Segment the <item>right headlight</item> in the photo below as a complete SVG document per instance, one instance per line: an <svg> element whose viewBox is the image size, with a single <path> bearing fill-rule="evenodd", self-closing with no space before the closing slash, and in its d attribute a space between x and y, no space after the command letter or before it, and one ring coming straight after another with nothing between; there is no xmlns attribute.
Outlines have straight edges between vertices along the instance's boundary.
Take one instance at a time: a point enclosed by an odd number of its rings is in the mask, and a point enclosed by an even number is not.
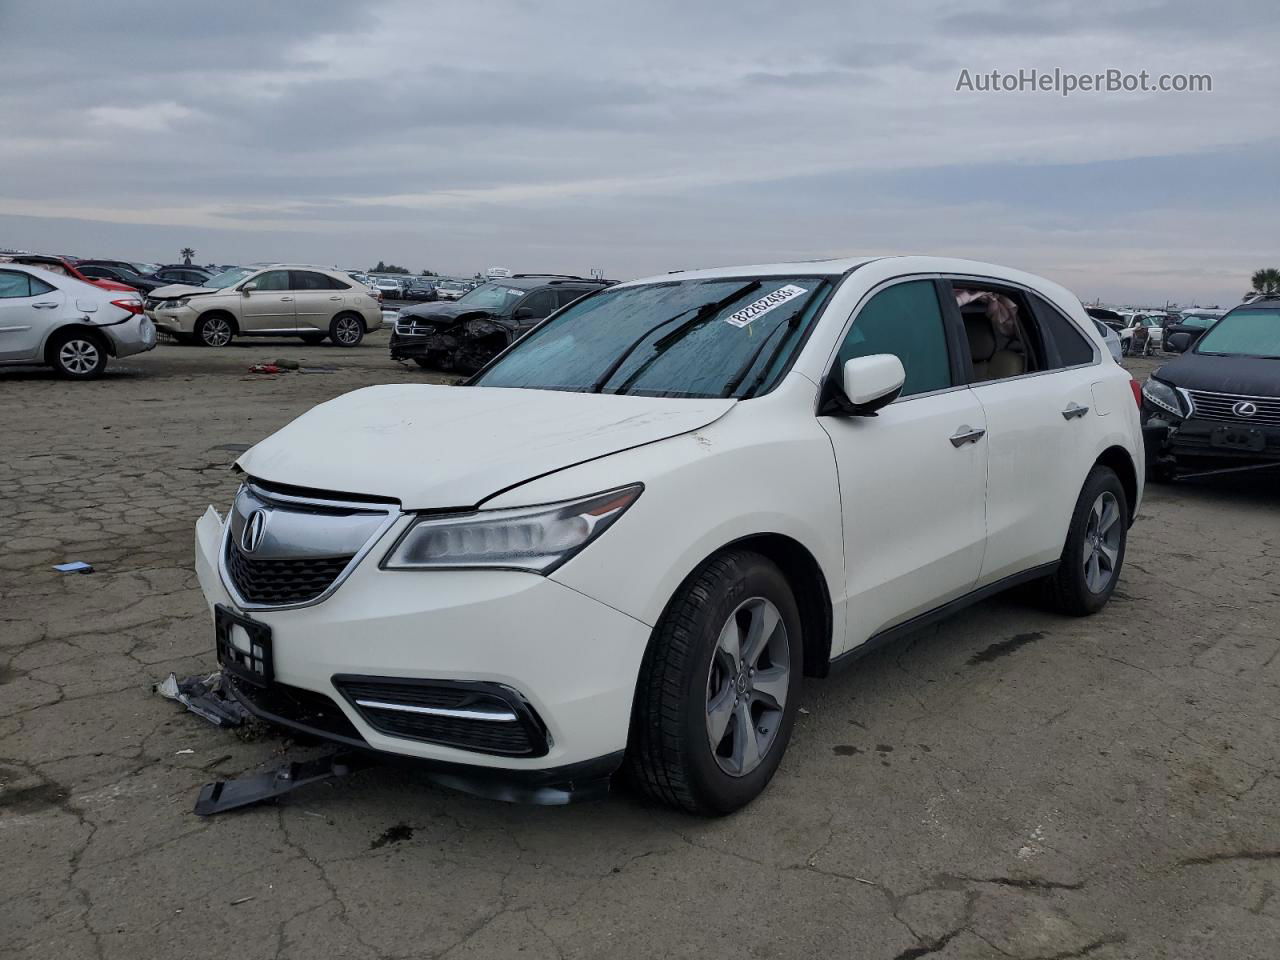
<svg viewBox="0 0 1280 960"><path fill-rule="evenodd" d="M639 497L644 485L636 484L580 499L541 506L498 510L481 510L466 515L422 516L404 533L382 561L383 569L502 568L549 574L609 528Z"/></svg>
<svg viewBox="0 0 1280 960"><path fill-rule="evenodd" d="M1155 406L1160 408L1180 418L1185 417L1180 400L1175 389L1167 383L1149 377L1144 383L1142 389L1143 397Z"/></svg>

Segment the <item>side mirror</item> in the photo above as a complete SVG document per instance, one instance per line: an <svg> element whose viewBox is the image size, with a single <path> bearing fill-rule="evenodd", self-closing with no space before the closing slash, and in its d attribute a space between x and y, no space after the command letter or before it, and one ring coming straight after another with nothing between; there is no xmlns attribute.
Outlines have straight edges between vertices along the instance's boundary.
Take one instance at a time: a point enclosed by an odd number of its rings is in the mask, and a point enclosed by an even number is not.
<svg viewBox="0 0 1280 960"><path fill-rule="evenodd" d="M1172 352L1182 353L1187 351L1191 345L1191 334L1184 332L1178 332L1168 335L1165 347Z"/></svg>
<svg viewBox="0 0 1280 960"><path fill-rule="evenodd" d="M839 375L838 390L831 390L836 384L829 384L827 400L822 404L821 413L852 416L876 416L878 410L898 398L905 380L905 370L900 359L893 354L880 354L854 358L846 362Z"/></svg>
<svg viewBox="0 0 1280 960"><path fill-rule="evenodd" d="M516 309L513 315L514 319L521 320L532 319L534 316L534 310L531 308L525 307L521 307Z"/></svg>
<svg viewBox="0 0 1280 960"><path fill-rule="evenodd" d="M247 296L251 292L257 289L258 286L256 281L250 281L241 287L242 294Z"/></svg>

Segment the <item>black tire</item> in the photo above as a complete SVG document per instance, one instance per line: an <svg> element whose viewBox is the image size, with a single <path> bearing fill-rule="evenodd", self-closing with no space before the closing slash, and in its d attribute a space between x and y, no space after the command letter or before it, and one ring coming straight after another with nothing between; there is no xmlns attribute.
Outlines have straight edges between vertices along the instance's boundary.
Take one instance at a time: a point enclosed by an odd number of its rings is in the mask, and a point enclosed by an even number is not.
<svg viewBox="0 0 1280 960"><path fill-rule="evenodd" d="M788 581L769 559L748 550L727 550L710 559L681 585L656 627L642 662L633 709L628 750L628 768L631 780L653 799L698 815L725 815L745 805L762 792L774 774L787 747L798 708L803 664L803 639L798 609ZM722 631L740 619L751 604L771 605L785 631L782 641L785 654L778 653L773 642L764 648L769 654L767 667L758 667L761 675L780 666L771 657L786 658L788 673L775 688L787 691L781 712L755 713L757 689L744 676L745 667L723 687L716 679L725 654L718 642ZM737 736L739 692L751 722L748 732L759 749L759 735L766 738L759 764L736 775L723 768L734 759L711 745L709 720L713 686L735 697L721 745Z"/></svg>
<svg viewBox="0 0 1280 960"><path fill-rule="evenodd" d="M224 314L213 314L199 318L194 327L195 342L201 346L220 348L229 345L234 337L236 330L236 325L230 317Z"/></svg>
<svg viewBox="0 0 1280 960"><path fill-rule="evenodd" d="M70 330L55 334L49 342L46 355L50 364L61 377L74 380L88 380L100 377L107 364L108 352L106 344L102 337L96 333L80 330Z"/></svg>
<svg viewBox="0 0 1280 960"><path fill-rule="evenodd" d="M330 324L329 337L334 345L345 348L353 348L359 345L364 338L365 332L363 320L357 315L352 313L341 313L334 317Z"/></svg>
<svg viewBox="0 0 1280 960"><path fill-rule="evenodd" d="M1047 598L1051 606L1059 612L1074 616L1084 616L1096 613L1106 605L1117 584L1122 571L1127 539L1130 509L1124 488L1115 472L1103 465L1095 465L1087 477L1075 505L1058 569L1046 582ZM1113 530L1117 536L1110 548L1114 551L1114 560L1107 561L1104 554L1094 549L1093 540L1096 506L1102 503L1105 516L1107 497L1119 513L1103 533L1109 537ZM1100 589L1096 581L1090 582L1091 575L1086 565L1092 554L1095 558L1101 573L1109 561L1111 569Z"/></svg>
<svg viewBox="0 0 1280 960"><path fill-rule="evenodd" d="M435 364L431 356L428 356L413 357L414 362L422 369L430 369L435 366Z"/></svg>

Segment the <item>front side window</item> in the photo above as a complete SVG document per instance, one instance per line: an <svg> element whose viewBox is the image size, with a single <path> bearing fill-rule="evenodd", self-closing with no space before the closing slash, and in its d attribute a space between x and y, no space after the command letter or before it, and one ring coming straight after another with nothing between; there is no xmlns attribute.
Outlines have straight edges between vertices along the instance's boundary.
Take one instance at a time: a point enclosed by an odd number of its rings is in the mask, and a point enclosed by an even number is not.
<svg viewBox="0 0 1280 960"><path fill-rule="evenodd" d="M933 282L927 279L896 284L875 294L858 313L837 355L838 370L850 359L877 354L892 354L901 359L906 375L901 393L903 397L953 386L943 317Z"/></svg>
<svg viewBox="0 0 1280 960"><path fill-rule="evenodd" d="M1280 310L1275 309L1236 310L1223 317L1209 330L1200 339L1195 352L1201 354L1234 355L1272 358L1280 358Z"/></svg>
<svg viewBox="0 0 1280 960"><path fill-rule="evenodd" d="M289 271L276 270L265 272L254 279L256 291L285 291L291 289L289 283Z"/></svg>
<svg viewBox="0 0 1280 960"><path fill-rule="evenodd" d="M688 398L729 397L742 399L772 390L805 339L830 290L832 281L823 277L749 277L685 280L610 289L574 303L531 333L474 381L475 385ZM500 282L485 286L503 289Z"/></svg>
<svg viewBox="0 0 1280 960"><path fill-rule="evenodd" d="M545 318L555 309L553 292L548 289L535 292L523 301L518 309L529 309L531 313L520 319L525 320L539 320Z"/></svg>

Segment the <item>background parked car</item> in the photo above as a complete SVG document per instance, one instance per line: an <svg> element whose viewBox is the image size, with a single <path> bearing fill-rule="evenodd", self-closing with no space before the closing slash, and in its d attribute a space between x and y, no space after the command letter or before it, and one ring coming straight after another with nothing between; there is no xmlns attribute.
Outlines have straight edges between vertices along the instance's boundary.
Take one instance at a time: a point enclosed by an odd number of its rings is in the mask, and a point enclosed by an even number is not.
<svg viewBox="0 0 1280 960"><path fill-rule="evenodd" d="M452 279L444 279L437 282L436 289L438 299L445 300L455 301L459 299L467 293L469 289L465 282Z"/></svg>
<svg viewBox="0 0 1280 960"><path fill-rule="evenodd" d="M80 274L91 280L99 279L116 281L145 294L165 285L164 281L143 277L130 267L98 261L81 261L75 264Z"/></svg>
<svg viewBox="0 0 1280 960"><path fill-rule="evenodd" d="M473 372L552 313L587 294L611 285L613 281L593 280L570 276L517 275L478 286L454 302L441 301L402 308L392 333L390 348L392 360L413 359L419 366Z"/></svg>
<svg viewBox="0 0 1280 960"><path fill-rule="evenodd" d="M432 278L424 277L416 277L409 280L406 293L409 298L424 301L434 301L438 299L435 282Z"/></svg>
<svg viewBox="0 0 1280 960"><path fill-rule="evenodd" d="M59 374L72 379L89 379L101 375L110 356L124 357L150 350L156 343L156 329L143 312L142 298L134 292L108 291L70 275L16 263L0 263L0 364L41 364L53 367Z"/></svg>
<svg viewBox="0 0 1280 960"><path fill-rule="evenodd" d="M55 274L67 276L107 291L137 293L138 289L113 279L95 278L83 274L76 265L68 258L46 255L25 254L0 257L0 261L6 261L40 268Z"/></svg>
<svg viewBox="0 0 1280 960"><path fill-rule="evenodd" d="M182 284L199 285L213 276L212 272L204 268L191 265L167 265L159 268L151 274L151 278L168 284Z"/></svg>
<svg viewBox="0 0 1280 960"><path fill-rule="evenodd" d="M403 289L398 279L391 277L373 277L374 287L381 292L384 298L389 299L403 299Z"/></svg>
<svg viewBox="0 0 1280 960"><path fill-rule="evenodd" d="M1163 344L1169 345L1172 334L1184 333L1188 335L1186 341L1188 349L1193 346L1205 332L1225 314L1224 310L1203 308L1194 308L1182 312L1180 317L1173 323L1166 327ZM1167 345L1164 349L1172 349Z"/></svg>
<svg viewBox="0 0 1280 960"><path fill-rule="evenodd" d="M1123 316L1127 325L1119 333L1123 354L1151 356L1155 349L1161 346L1163 338L1163 314L1134 312Z"/></svg>
<svg viewBox="0 0 1280 960"><path fill-rule="evenodd" d="M318 343L327 338L340 347L358 346L366 332L382 326L382 307L375 295L362 284L340 271L307 265L281 264L265 268L239 267L210 279L202 286L173 285L156 290L146 301L148 314L158 327L183 342L215 347L227 346L235 336L297 336L309 343Z"/></svg>

